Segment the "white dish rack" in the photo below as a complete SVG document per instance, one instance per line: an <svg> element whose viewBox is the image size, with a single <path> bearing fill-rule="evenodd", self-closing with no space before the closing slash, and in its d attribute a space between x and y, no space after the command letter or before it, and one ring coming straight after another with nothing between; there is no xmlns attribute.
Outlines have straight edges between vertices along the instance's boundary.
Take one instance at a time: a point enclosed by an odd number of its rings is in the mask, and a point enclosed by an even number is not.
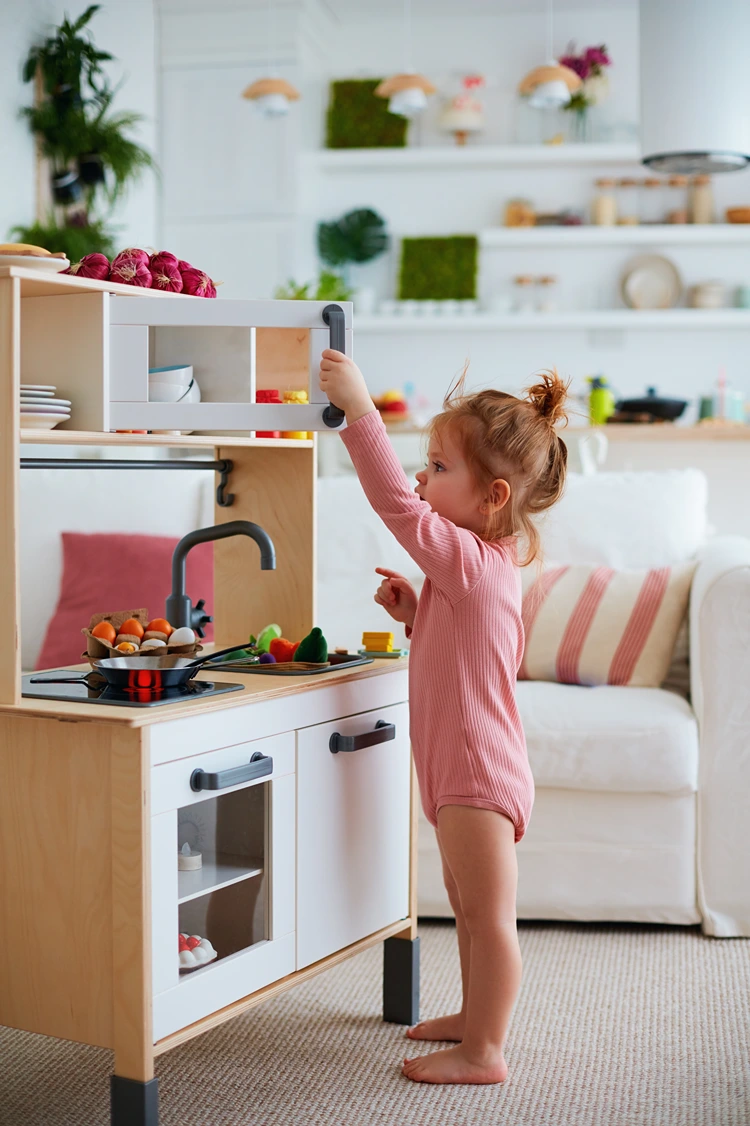
<svg viewBox="0 0 750 1126"><path fill-rule="evenodd" d="M215 300L140 296L133 298L101 292L88 292L60 297L26 297L22 344L23 382L34 383L54 368L58 386L74 401L68 428L78 431L150 430L217 433L268 431L324 431L343 424L319 388L317 378L322 350L332 346L352 355L352 304L347 302ZM259 328L308 332L309 342L306 383L309 405L255 403L258 366L255 336ZM149 402L149 369L191 365L202 401ZM265 371L260 386L275 386ZM280 377L282 390L287 377Z"/></svg>

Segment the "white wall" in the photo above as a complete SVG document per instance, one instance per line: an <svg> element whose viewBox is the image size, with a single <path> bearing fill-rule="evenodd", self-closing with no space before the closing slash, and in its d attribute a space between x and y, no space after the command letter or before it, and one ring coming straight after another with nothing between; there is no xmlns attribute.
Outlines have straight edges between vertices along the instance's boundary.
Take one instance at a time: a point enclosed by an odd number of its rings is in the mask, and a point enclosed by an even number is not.
<svg viewBox="0 0 750 1126"><path fill-rule="evenodd" d="M6 0L0 7L0 160L4 173L0 187L0 241L4 241L12 226L32 222L35 215L35 184L34 143L25 121L18 119L19 107L32 103L33 84L24 85L21 80L21 70L30 46L45 37L66 14L74 18L88 6L88 0ZM142 113L146 119L132 136L153 153L156 149L156 51L153 0L108 0L94 17L91 26L96 45L116 56L116 61L108 66L113 82L126 79L115 103L115 110L125 109ZM156 239L157 182L153 174L146 174L141 182L133 188L113 216L111 222L119 245L152 245Z"/></svg>

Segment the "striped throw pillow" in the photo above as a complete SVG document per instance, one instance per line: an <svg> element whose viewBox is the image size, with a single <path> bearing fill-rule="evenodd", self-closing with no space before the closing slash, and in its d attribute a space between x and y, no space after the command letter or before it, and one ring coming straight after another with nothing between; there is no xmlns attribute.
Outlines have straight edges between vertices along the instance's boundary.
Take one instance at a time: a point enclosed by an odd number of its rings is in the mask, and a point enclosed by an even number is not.
<svg viewBox="0 0 750 1126"><path fill-rule="evenodd" d="M525 575L522 615L526 641L524 655L518 678L581 685L625 685L657 688L667 676L678 633L687 611L694 563L648 570L618 571L605 566L581 565L551 566L541 572L531 566Z"/></svg>

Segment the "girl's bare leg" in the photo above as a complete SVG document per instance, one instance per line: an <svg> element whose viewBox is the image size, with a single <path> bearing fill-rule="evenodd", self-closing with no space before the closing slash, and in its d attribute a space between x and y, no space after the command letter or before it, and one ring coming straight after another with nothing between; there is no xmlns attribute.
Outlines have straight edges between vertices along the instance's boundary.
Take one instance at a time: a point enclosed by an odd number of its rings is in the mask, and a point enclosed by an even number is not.
<svg viewBox="0 0 750 1126"><path fill-rule="evenodd" d="M449 868L440 843L440 835L436 830L436 835L441 855L444 882L451 907L455 914L462 982L462 1006L460 1012L430 1020L423 1021L407 1031L407 1037L417 1040L448 1041L461 1041L463 1037L468 996L471 942L461 908L457 887Z"/></svg>
<svg viewBox="0 0 750 1126"><path fill-rule="evenodd" d="M517 874L514 825L507 817L493 811L464 806L444 806L438 816L441 847L456 885L465 923L470 939L469 983L464 1034L462 1044L419 1058L405 1061L403 1072L409 1078L419 1081L437 1083L496 1083L505 1081L507 1069L503 1048L521 977L521 958L517 935L515 909Z"/></svg>

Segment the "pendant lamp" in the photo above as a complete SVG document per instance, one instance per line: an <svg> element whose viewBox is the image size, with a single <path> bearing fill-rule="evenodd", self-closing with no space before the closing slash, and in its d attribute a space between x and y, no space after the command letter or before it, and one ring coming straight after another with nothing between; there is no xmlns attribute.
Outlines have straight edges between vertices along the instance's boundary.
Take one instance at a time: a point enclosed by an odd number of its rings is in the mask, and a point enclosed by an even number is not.
<svg viewBox="0 0 750 1126"><path fill-rule="evenodd" d="M750 164L750 69L746 49L750 39L750 2L744 0L649 0L640 5L641 141L643 163L657 171L667 173L714 173L739 170Z"/></svg>
<svg viewBox="0 0 750 1126"><path fill-rule="evenodd" d="M299 92L285 79L278 77L267 77L255 81L244 90L242 96L252 101L261 114L268 117L284 116L288 113L290 102L298 100L300 96ZM273 69L271 62L272 49L275 45L275 0L269 0L267 8L267 58L269 75Z"/></svg>
<svg viewBox="0 0 750 1126"><path fill-rule="evenodd" d="M375 90L375 96L389 99L388 110L392 113L409 118L416 116L426 108L428 96L435 93L436 88L429 80L413 71L411 67L411 0L404 0L404 41L407 64L405 73L395 75L381 82Z"/></svg>
<svg viewBox="0 0 750 1126"><path fill-rule="evenodd" d="M529 72L519 84L518 93L527 99L532 108L541 110L562 108L570 102L572 94L582 86L582 80L572 69L561 65L553 57L554 29L554 17L553 0L547 0L547 57L551 61L544 65L536 67Z"/></svg>

